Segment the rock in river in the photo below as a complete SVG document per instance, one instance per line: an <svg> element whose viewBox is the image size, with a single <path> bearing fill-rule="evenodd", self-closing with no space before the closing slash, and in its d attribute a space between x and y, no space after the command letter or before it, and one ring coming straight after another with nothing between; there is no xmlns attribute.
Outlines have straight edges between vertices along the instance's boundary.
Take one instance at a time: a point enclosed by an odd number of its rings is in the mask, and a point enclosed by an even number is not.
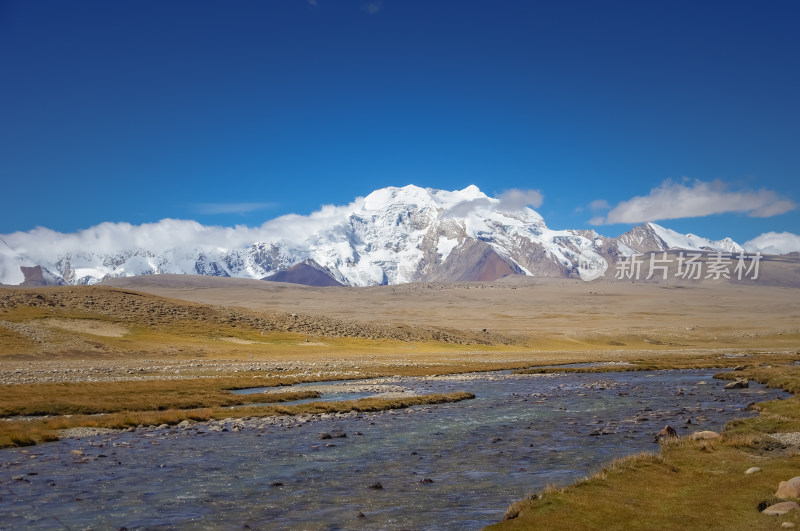
<svg viewBox="0 0 800 531"><path fill-rule="evenodd" d="M724 389L734 389L749 388L749 381L746 379L738 379L724 386Z"/></svg>
<svg viewBox="0 0 800 531"><path fill-rule="evenodd" d="M667 424L662 430L657 433L655 437L655 441L657 442L661 440L672 439L679 438L676 430Z"/></svg>

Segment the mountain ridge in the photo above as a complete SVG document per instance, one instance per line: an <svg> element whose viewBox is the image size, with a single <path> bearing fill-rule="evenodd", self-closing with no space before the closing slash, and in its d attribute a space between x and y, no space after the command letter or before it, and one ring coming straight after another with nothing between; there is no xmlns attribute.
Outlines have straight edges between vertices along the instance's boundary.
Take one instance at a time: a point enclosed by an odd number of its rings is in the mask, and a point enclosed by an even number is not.
<svg viewBox="0 0 800 531"><path fill-rule="evenodd" d="M130 238L130 245L124 245L124 230L130 235L137 228L126 224L103 224L101 236L86 243L65 241L50 253L37 243L37 235L43 239L44 230L11 235L21 242L13 248L6 238L0 242L0 284L96 284L105 279L148 274L174 273L260 279L299 279L301 283L330 281L340 285L361 286L429 281L488 281L514 274L550 277L577 277L581 252L592 251L611 261L637 253L658 252L674 249L731 253L744 252L742 246L728 238L715 241L691 234L684 235L648 221L613 239L602 236L593 230L555 230L548 228L541 215L518 200L488 197L474 185L455 191L410 186L381 188L343 207L326 207L311 216L288 215L270 221L235 240L232 229L204 227L196 223L165 219L161 241L147 245L154 238ZM203 232L207 239L194 241L189 236ZM113 241L116 248L106 243L89 246L95 241Z"/></svg>

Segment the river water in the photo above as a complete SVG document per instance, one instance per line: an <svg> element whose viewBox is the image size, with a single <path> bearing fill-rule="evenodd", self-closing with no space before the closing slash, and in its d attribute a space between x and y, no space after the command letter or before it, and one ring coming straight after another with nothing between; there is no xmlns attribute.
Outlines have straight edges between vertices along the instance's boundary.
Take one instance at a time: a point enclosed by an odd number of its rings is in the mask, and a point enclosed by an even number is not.
<svg viewBox="0 0 800 531"><path fill-rule="evenodd" d="M0 449L0 529L204 529L478 529L501 519L508 504L550 484L564 485L585 476L613 458L645 450L658 451L652 436L668 423L684 435L700 430L719 430L730 419L750 415L744 408L752 402L789 396L783 392L756 386L741 390L723 390L724 382L712 379L713 370L586 374L514 375L493 373L433 378L393 378L389 383L418 393L468 391L477 395L474 400L378 413L277 418L197 424L188 429L141 430L59 441L25 449ZM339 430L347 436L320 440L320 434Z"/></svg>

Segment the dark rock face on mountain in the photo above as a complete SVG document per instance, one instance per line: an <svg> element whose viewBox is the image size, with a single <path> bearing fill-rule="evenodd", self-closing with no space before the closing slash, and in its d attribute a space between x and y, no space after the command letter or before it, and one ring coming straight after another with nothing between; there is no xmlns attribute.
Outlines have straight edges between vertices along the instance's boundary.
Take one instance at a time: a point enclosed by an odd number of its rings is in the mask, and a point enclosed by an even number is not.
<svg viewBox="0 0 800 531"><path fill-rule="evenodd" d="M292 283L318 287L323 287L344 286L339 282L320 266L312 261L304 261L287 269L263 278L266 281Z"/></svg>

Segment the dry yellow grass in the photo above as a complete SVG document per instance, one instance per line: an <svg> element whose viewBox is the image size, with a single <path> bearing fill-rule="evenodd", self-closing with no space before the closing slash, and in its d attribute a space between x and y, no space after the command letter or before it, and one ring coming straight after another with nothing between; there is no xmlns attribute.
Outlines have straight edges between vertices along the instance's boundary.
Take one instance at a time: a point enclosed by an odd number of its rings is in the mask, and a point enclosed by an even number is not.
<svg viewBox="0 0 800 531"><path fill-rule="evenodd" d="M176 299L244 308L258 312L292 312L297 314L363 322L393 323L397 326L428 326L523 335L529 347L541 350L635 349L703 347L778 348L797 347L800 340L800 300L796 289L773 287L755 282L744 284L723 284L703 283L686 286L638 283L584 282L578 280L519 277L493 283L418 284L361 288L321 288L255 281L167 275L114 280L115 285Z"/></svg>
<svg viewBox="0 0 800 531"><path fill-rule="evenodd" d="M287 378L206 378L166 381L143 381L6 385L0 386L0 417L88 414L146 410L189 409L203 407L221 407L263 402L278 402L312 397L317 393L297 392L240 395L231 393L227 389L289 385L300 380Z"/></svg>
<svg viewBox="0 0 800 531"><path fill-rule="evenodd" d="M758 511L759 504L772 502L777 483L796 474L798 463L797 457L771 457L768 465L743 451L707 441L698 441L678 446L665 448L660 456L644 455L626 459L623 464L613 463L590 479L562 489L552 489L538 497L519 504L507 515L513 519L489 527L489 529L702 529L774 529L781 524L773 517L763 515ZM745 476L743 471L756 464L762 468L762 473ZM797 521L795 514L781 520Z"/></svg>
<svg viewBox="0 0 800 531"><path fill-rule="evenodd" d="M28 338L6 327L0 326L0 344L3 348L3 352L9 353L20 352L27 352L35 349L35 343Z"/></svg>
<svg viewBox="0 0 800 531"><path fill-rule="evenodd" d="M571 351L619 352L733 348L782 350L800 347L800 300L795 290L758 285L698 285L689 289L653 284L591 283L561 279L516 279L517 283L387 286L347 289L314 288L253 281L164 275L146 278L117 280L120 284L151 293L102 287L2 289L0 298L0 355L34 356L40 353L74 357L143 356L189 357L194 356L310 356L337 353L390 353L405 350L424 353L443 351L462 352L477 349L492 352L523 350L540 352ZM89 333L100 324L129 330L123 337L107 337ZM50 332L53 338L47 342L30 341L39 328ZM27 331L13 330L1 322L29 325ZM52 322L71 323L72 329L48 327Z"/></svg>

